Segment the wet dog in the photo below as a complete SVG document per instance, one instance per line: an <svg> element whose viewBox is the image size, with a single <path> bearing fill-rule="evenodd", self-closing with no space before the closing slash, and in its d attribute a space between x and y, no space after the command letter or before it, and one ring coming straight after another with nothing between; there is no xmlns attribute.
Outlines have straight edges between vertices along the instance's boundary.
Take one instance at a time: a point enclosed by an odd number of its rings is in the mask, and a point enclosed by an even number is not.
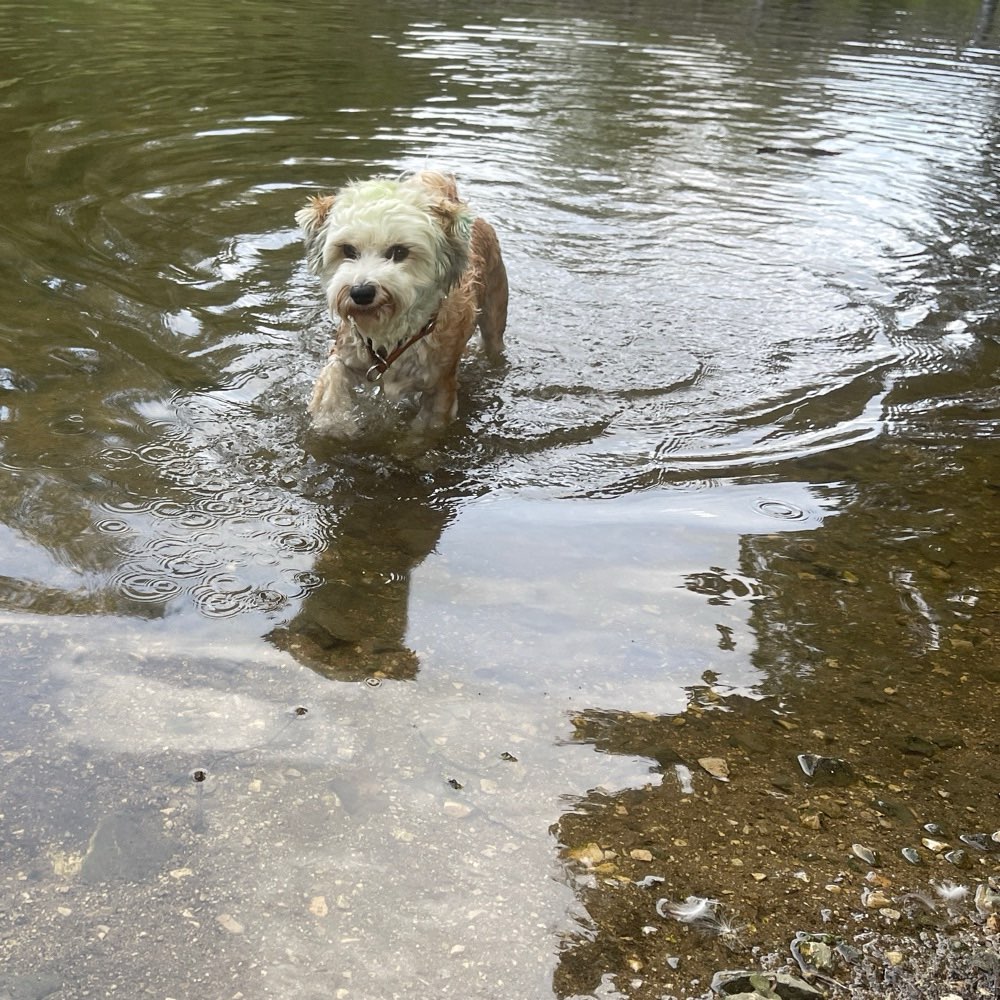
<svg viewBox="0 0 1000 1000"><path fill-rule="evenodd" d="M366 384L380 386L389 400L414 399L419 405L412 427L420 432L444 427L457 414L457 370L465 347L478 324L487 350L496 354L502 349L508 302L507 278L496 233L486 221L475 217L459 197L454 177L425 170L401 179L378 178L349 184L335 194L313 198L295 216L305 235L307 260L311 270L319 276L331 313L339 323L330 355L317 380L309 407L315 429L339 437L354 437L361 431L355 392Z"/></svg>

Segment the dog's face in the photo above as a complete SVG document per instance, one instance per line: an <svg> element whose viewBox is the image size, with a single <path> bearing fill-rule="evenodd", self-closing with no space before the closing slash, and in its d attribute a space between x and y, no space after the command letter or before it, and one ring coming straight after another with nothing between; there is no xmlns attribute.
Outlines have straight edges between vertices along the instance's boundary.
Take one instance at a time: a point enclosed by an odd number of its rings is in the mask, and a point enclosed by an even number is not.
<svg viewBox="0 0 1000 1000"><path fill-rule="evenodd" d="M311 268L320 276L332 314L351 321L376 344L394 343L427 322L468 264L472 218L462 204L448 196L455 189L447 177L431 174L420 174L402 181L381 179L351 184L334 195L314 199L295 216L306 235L307 257Z"/></svg>

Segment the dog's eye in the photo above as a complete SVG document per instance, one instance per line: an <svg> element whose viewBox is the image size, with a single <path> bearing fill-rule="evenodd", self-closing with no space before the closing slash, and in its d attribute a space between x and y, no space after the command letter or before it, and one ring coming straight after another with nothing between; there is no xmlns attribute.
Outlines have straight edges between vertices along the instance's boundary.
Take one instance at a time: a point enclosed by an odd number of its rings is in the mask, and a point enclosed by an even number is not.
<svg viewBox="0 0 1000 1000"><path fill-rule="evenodd" d="M398 264L403 261L408 257L410 252L408 247L401 245L393 245L387 249L384 255L386 259Z"/></svg>
<svg viewBox="0 0 1000 1000"><path fill-rule="evenodd" d="M357 259L359 255L358 249L354 246L350 244L343 244L340 248L342 254L345 259L352 260Z"/></svg>

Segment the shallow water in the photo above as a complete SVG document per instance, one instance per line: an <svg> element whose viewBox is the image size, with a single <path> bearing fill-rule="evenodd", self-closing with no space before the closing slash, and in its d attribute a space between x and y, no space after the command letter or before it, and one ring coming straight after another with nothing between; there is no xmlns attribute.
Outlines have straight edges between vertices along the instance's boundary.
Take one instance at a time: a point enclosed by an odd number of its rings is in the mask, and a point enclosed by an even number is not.
<svg viewBox="0 0 1000 1000"><path fill-rule="evenodd" d="M376 4L102 5L0 3L3 154L0 171L0 602L5 776L3 889L22 921L5 945L5 975L31 995L75 996L111 983L131 995L322 997L549 996L564 936L587 920L548 831L585 793L659 780L650 758L575 741L571 717L585 709L676 714L705 679L727 693L804 691L822 705L807 617L834 631L843 605L815 601L815 573L783 571L784 541L837 553L833 573L872 588L872 621L898 623L898 656L940 647L953 623L995 625L995 568L998 398L998 35L992 3L630 4ZM426 451L392 434L364 449L340 449L309 435L303 406L331 333L292 218L306 196L359 176L427 165L455 170L466 198L498 228L513 290L506 362L496 367L475 352L464 367L460 422ZM122 817L163 848L147 856L113 825ZM921 571L963 565L937 588Z"/></svg>

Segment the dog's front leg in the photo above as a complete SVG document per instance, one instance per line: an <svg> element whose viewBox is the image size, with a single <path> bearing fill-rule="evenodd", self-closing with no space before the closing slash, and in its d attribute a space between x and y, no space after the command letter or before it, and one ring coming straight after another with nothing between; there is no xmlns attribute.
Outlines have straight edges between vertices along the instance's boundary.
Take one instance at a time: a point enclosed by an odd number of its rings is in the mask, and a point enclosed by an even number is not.
<svg viewBox="0 0 1000 1000"><path fill-rule="evenodd" d="M358 382L357 376L346 366L338 355L334 352L318 376L308 408L314 428L319 432L341 438L351 438L357 436L361 430L353 404L353 388Z"/></svg>
<svg viewBox="0 0 1000 1000"><path fill-rule="evenodd" d="M457 376L455 371L443 376L437 383L422 394L420 408L411 425L413 430L420 432L436 430L445 426L455 419L458 407L457 392Z"/></svg>

